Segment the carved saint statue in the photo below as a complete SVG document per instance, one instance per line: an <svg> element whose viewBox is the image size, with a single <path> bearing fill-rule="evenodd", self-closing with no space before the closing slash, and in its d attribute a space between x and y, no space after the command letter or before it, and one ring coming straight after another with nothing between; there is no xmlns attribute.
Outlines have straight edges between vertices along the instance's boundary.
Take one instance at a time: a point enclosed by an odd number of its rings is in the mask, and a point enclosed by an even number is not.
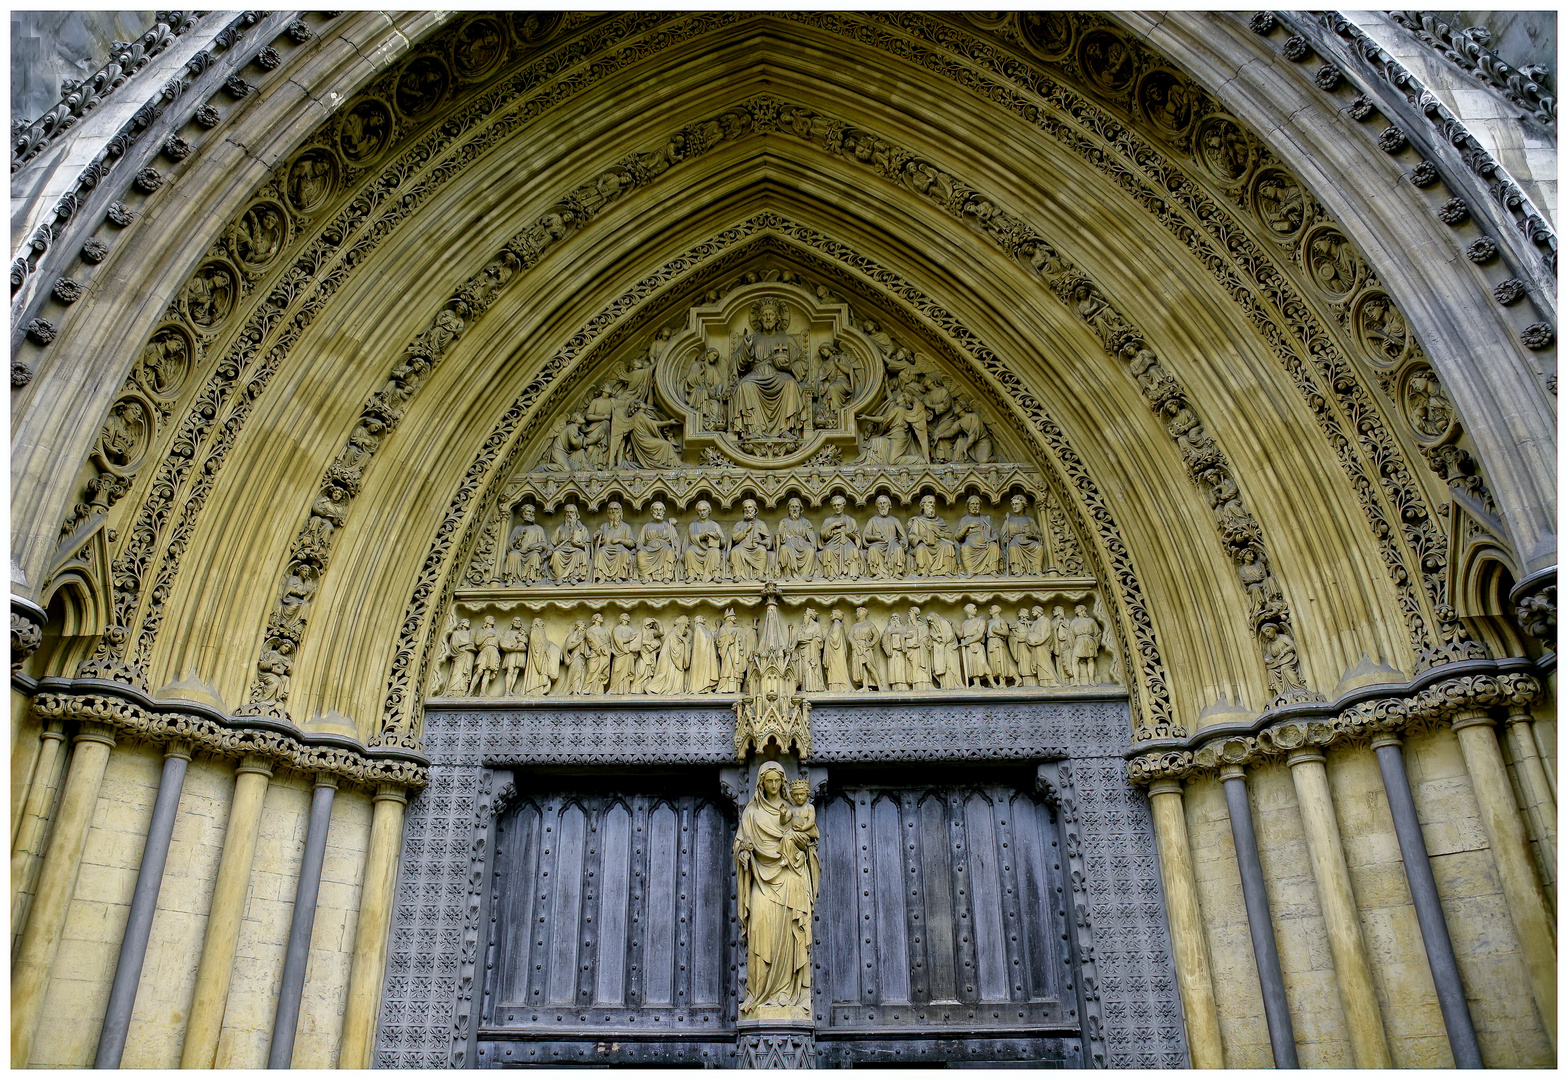
<svg viewBox="0 0 1568 1080"><path fill-rule="evenodd" d="M590 535L586 526L580 521L577 505L568 503L564 509L565 521L556 528L552 539L551 568L557 582L562 584L586 581L589 565Z"/></svg>
<svg viewBox="0 0 1568 1080"><path fill-rule="evenodd" d="M884 689L887 684L886 669L878 648L881 638L881 631L868 619L866 607L856 607L855 612L856 621L849 630L850 655L849 660L850 675L857 689Z"/></svg>
<svg viewBox="0 0 1568 1080"><path fill-rule="evenodd" d="M823 667L823 653L824 633L814 609L808 607L803 614L802 623L795 635L794 650L798 665L798 683L801 691L811 693L821 692L826 689Z"/></svg>
<svg viewBox="0 0 1568 1080"><path fill-rule="evenodd" d="M1058 684L1057 670L1053 652L1053 638L1051 621L1046 615L1042 606L1035 605L1030 612L1032 620L1025 638L1026 645L1033 653L1032 669L1039 686L1053 686Z"/></svg>
<svg viewBox="0 0 1568 1080"><path fill-rule="evenodd" d="M957 630L962 647L965 684L970 687L979 687L983 678L994 688L995 681L987 661L987 644L988 622L984 617L978 615L976 605L971 603L964 606L965 619Z"/></svg>
<svg viewBox="0 0 1568 1080"><path fill-rule="evenodd" d="M728 406L729 390L725 371L722 366L720 353L715 349L708 349L692 359L685 374L683 386L687 402L701 419L702 429L706 431L723 431L728 425Z"/></svg>
<svg viewBox="0 0 1568 1080"><path fill-rule="evenodd" d="M999 568L1000 550L998 541L993 538L993 526L991 518L983 514L980 497L971 496L966 503L968 513L960 520L956 536L959 547L959 561L962 572L966 575L996 574Z"/></svg>
<svg viewBox="0 0 1568 1080"><path fill-rule="evenodd" d="M824 678L829 692L843 692L851 690L848 656L848 633L843 622L843 612L835 607L830 614L830 625L823 644L823 658Z"/></svg>
<svg viewBox="0 0 1568 1080"><path fill-rule="evenodd" d="M752 798L741 815L733 850L737 875L737 909L747 946L747 994L738 1011L745 1018L810 1019L812 912L816 896L814 837L815 819L785 800L785 771L776 761L762 764Z"/></svg>
<svg viewBox="0 0 1568 1080"><path fill-rule="evenodd" d="M745 499L742 505L743 517L731 529L731 541L730 558L733 578L738 581L763 580L767 575L768 554L771 543L768 528L757 515L759 506L753 499Z"/></svg>
<svg viewBox="0 0 1568 1080"><path fill-rule="evenodd" d="M714 631L708 627L706 616L699 614L693 618L689 665L687 669L686 691L690 694L712 693L716 688L720 677L720 664Z"/></svg>
<svg viewBox="0 0 1568 1080"><path fill-rule="evenodd" d="M1096 661L1101 645L1101 629L1098 622L1089 614L1085 605L1079 604L1074 607L1074 616L1069 625L1072 638L1072 683L1079 685L1094 685L1096 681Z"/></svg>
<svg viewBox="0 0 1568 1080"><path fill-rule="evenodd" d="M781 300L767 299L759 303L753 315L752 327L745 330L733 362L737 371L744 373L735 388L732 403L732 414L737 430L744 434L777 435L796 430L805 418L805 403L792 369L799 356L799 342L786 332L788 313Z"/></svg>
<svg viewBox="0 0 1568 1080"><path fill-rule="evenodd" d="M1013 576L1041 574L1044 558L1044 538L1037 521L1027 510L1027 501L1023 495L1014 495L1011 500L1010 511L1003 523L1000 541L1004 549L1007 573Z"/></svg>
<svg viewBox="0 0 1568 1080"><path fill-rule="evenodd" d="M548 639L543 619L535 617L528 638L528 653L522 689L523 697L543 697L548 691L551 684L559 675L562 656L561 648Z"/></svg>
<svg viewBox="0 0 1568 1080"><path fill-rule="evenodd" d="M778 569L781 576L803 580L815 577L817 556L817 538L811 522L802 516L802 501L798 498L791 498L787 505L788 515L778 523L777 534L778 545L777 556Z"/></svg>
<svg viewBox="0 0 1568 1080"><path fill-rule="evenodd" d="M871 577L881 579L902 577L905 571L907 538L903 524L891 515L891 501L885 494L876 499L877 515L868 520L863 531L867 569Z"/></svg>
<svg viewBox="0 0 1568 1080"><path fill-rule="evenodd" d="M841 495L834 495L831 500L832 515L824 520L820 531L822 575L828 579L859 579L864 571L858 540L858 526L854 519L845 513L846 499Z"/></svg>
<svg viewBox="0 0 1568 1080"><path fill-rule="evenodd" d="M467 694L474 664L475 652L469 619L462 619L450 634L447 647L452 657L452 665L448 680L448 694L454 696Z"/></svg>
<svg viewBox="0 0 1568 1080"><path fill-rule="evenodd" d="M1013 663L1009 640L1012 628L1003 616L1001 606L993 605L989 610L990 618L987 622L987 642L986 649L987 663L991 671L993 686L1005 687L1009 678L1014 685L1018 685L1018 675Z"/></svg>
<svg viewBox="0 0 1568 1080"><path fill-rule="evenodd" d="M907 534L916 575L921 577L953 575L957 572L957 549L948 525L936 512L936 498L927 494L920 501L921 515L909 519Z"/></svg>
<svg viewBox="0 0 1568 1080"><path fill-rule="evenodd" d="M525 504L521 510L523 523L512 530L503 564L503 579L507 586L538 581L542 578L543 566L550 553L550 547L542 527L536 523L534 506Z"/></svg>
<svg viewBox="0 0 1568 1080"><path fill-rule="evenodd" d="M962 688L965 684L962 666L962 650L957 632L950 622L936 613L931 613L927 618L931 644L931 671L935 685L939 689L946 690Z"/></svg>
<svg viewBox="0 0 1568 1080"><path fill-rule="evenodd" d="M719 580L724 571L725 538L722 527L710 519L711 505L707 500L699 500L696 505L698 518L687 526L687 541L684 559L685 578L691 582L703 582Z"/></svg>
<svg viewBox="0 0 1568 1080"><path fill-rule="evenodd" d="M499 633L495 628L493 616L486 616L481 626L473 635L472 642L477 652L468 692L470 696L486 696L490 680L500 671Z"/></svg>
<svg viewBox="0 0 1568 1080"><path fill-rule="evenodd" d="M631 616L624 612L619 615L618 625L610 631L610 648L612 659L609 693L616 695L632 693L641 640L641 631L630 625Z"/></svg>
<svg viewBox="0 0 1568 1080"><path fill-rule="evenodd" d="M660 501L654 501L651 506L653 521L646 523L642 528L636 559L639 575L644 583L674 581L679 551L679 536L674 526L664 521L665 505Z"/></svg>
<svg viewBox="0 0 1568 1080"><path fill-rule="evenodd" d="M622 520L622 509L619 502L611 501L607 508L608 520L600 525L595 536L594 575L598 582L616 582L633 580L633 559L637 546L631 527Z"/></svg>
<svg viewBox="0 0 1568 1080"><path fill-rule="evenodd" d="M590 695L606 693L610 672L611 656L610 631L605 628L603 614L595 611L584 636L585 668L583 692Z"/></svg>
<svg viewBox="0 0 1568 1080"><path fill-rule="evenodd" d="M502 664L504 675L504 696L511 697L514 693L519 676L526 661L527 634L523 627L523 620L520 616L514 618L509 629L501 634L499 644L502 654Z"/></svg>
<svg viewBox="0 0 1568 1080"><path fill-rule="evenodd" d="M861 462L868 464L922 464L930 460L927 427L928 416L924 404L901 390L893 392L882 414L863 416L865 423L884 424L884 434L867 439Z"/></svg>
<svg viewBox="0 0 1568 1080"><path fill-rule="evenodd" d="M669 695L680 694L685 688L690 658L690 635L687 616L681 615L675 619L669 632L665 635L653 673L646 689L650 695Z"/></svg>

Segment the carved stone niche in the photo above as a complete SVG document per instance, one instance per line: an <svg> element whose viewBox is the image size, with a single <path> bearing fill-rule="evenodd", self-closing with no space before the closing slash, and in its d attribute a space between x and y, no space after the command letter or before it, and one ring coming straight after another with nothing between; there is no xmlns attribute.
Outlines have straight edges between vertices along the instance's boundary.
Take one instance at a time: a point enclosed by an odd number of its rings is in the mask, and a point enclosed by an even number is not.
<svg viewBox="0 0 1568 1080"><path fill-rule="evenodd" d="M857 452L856 416L878 398L885 372L882 352L852 321L848 305L823 301L792 282L760 281L735 288L717 302L691 308L685 328L671 337L656 365L656 384L661 401L684 422L685 447L699 452L711 446L742 466L777 468L802 463L828 446L839 446L847 460Z"/></svg>

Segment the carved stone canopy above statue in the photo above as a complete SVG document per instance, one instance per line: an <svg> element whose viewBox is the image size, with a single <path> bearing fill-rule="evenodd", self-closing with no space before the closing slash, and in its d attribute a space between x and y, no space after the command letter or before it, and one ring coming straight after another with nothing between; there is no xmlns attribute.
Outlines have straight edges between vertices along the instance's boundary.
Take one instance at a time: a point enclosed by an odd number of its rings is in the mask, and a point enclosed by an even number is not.
<svg viewBox="0 0 1568 1080"><path fill-rule="evenodd" d="M828 446L839 446L849 458L857 449L856 418L880 394L885 368L881 350L852 320L848 305L823 301L798 285L781 281L757 281L733 289L716 302L691 308L685 328L660 345L655 370L659 396L683 422L687 449L713 447L736 463L756 467L781 467L801 463Z"/></svg>

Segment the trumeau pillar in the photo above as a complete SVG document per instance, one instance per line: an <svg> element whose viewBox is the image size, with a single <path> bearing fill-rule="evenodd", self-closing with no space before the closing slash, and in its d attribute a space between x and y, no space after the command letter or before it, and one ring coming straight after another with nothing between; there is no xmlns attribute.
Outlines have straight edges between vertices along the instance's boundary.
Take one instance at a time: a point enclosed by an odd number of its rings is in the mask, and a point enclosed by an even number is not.
<svg viewBox="0 0 1568 1080"><path fill-rule="evenodd" d="M1335 815L1323 754L1316 747L1294 750L1287 759L1294 782L1348 1030L1355 1064L1359 1068L1391 1068L1392 1063L1374 987L1369 959Z"/></svg>
<svg viewBox="0 0 1568 1080"><path fill-rule="evenodd" d="M255 852L264 797L272 771L266 760L252 754L243 759L237 769L233 800L209 910L206 930L181 1057L181 1068L210 1068L214 1066L222 1025L248 882Z"/></svg>
<svg viewBox="0 0 1568 1080"><path fill-rule="evenodd" d="M82 854L114 740L109 728L88 722L78 733L55 824L41 868L37 889L13 969L11 984L11 1059L13 1067L27 1067L32 1039L78 876Z"/></svg>
<svg viewBox="0 0 1568 1080"><path fill-rule="evenodd" d="M1200 1069L1224 1067L1217 1009L1182 800L1182 784L1176 780L1161 780L1150 786L1149 793L1160 861L1177 978L1185 1016L1191 1067Z"/></svg>
<svg viewBox="0 0 1568 1080"><path fill-rule="evenodd" d="M371 1066L371 1054L385 973L387 947L405 809L407 801L402 789L394 785L382 785L374 796L370 836L357 921L338 1066L344 1069L365 1069Z"/></svg>
<svg viewBox="0 0 1568 1080"><path fill-rule="evenodd" d="M1556 949L1554 929L1547 915L1547 902L1532 865L1523 826L1490 717L1480 710L1461 711L1453 724L1487 832L1508 910L1516 931L1539 1013L1552 1048L1556 1050Z"/></svg>

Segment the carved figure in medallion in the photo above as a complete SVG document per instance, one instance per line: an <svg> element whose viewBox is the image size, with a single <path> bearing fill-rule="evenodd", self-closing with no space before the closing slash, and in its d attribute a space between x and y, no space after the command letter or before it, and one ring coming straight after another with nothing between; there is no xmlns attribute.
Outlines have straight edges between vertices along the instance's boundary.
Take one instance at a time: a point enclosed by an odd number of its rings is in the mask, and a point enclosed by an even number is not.
<svg viewBox="0 0 1568 1080"><path fill-rule="evenodd" d="M638 694L646 693L656 671L660 652L664 641L664 631L658 620L652 617L644 618L640 635L631 692Z"/></svg>
<svg viewBox="0 0 1568 1080"><path fill-rule="evenodd" d="M601 694L606 691L609 679L612 653L610 631L605 628L603 614L595 611L584 636L585 668L583 683L583 693L591 695Z"/></svg>
<svg viewBox="0 0 1568 1080"><path fill-rule="evenodd" d="M730 559L733 579L737 581L762 580L767 576L768 555L771 544L768 528L758 516L758 506L754 499L745 499L742 505L743 517L731 529Z"/></svg>
<svg viewBox="0 0 1568 1080"><path fill-rule="evenodd" d="M141 381L151 393L161 398L168 398L177 394L190 370L192 360L190 347L183 333L168 327L154 335L141 352Z"/></svg>
<svg viewBox="0 0 1568 1080"><path fill-rule="evenodd" d="M448 640L448 650L452 656L452 664L448 682L448 694L456 696L468 692L475 660L475 649L468 619L462 619L451 633Z"/></svg>
<svg viewBox="0 0 1568 1080"><path fill-rule="evenodd" d="M600 525L595 536L594 575L597 582L614 582L634 580L633 561L638 546L630 526L622 520L622 509L619 501L611 501L607 507L608 520Z"/></svg>
<svg viewBox="0 0 1568 1080"><path fill-rule="evenodd" d="M1255 187L1256 206L1260 217L1265 225L1281 236L1290 236L1300 228L1304 219L1305 209L1303 191L1294 179L1279 171L1269 171L1261 176Z"/></svg>
<svg viewBox="0 0 1568 1080"><path fill-rule="evenodd" d="M680 547L679 537L674 525L664 522L665 506L662 501L654 501L650 507L653 520L644 525L639 539L636 560L639 575L644 583L674 581Z"/></svg>
<svg viewBox="0 0 1568 1080"><path fill-rule="evenodd" d="M1442 436L1449 428L1453 413L1451 404L1435 374L1429 370L1422 370L1411 376L1407 384L1405 398L1408 416L1411 424L1418 434L1431 438Z"/></svg>
<svg viewBox="0 0 1568 1080"><path fill-rule="evenodd" d="M798 684L801 691L809 693L823 692L826 688L823 664L824 632L819 622L816 610L808 607L803 614L801 625L796 633L792 648L798 667Z"/></svg>
<svg viewBox="0 0 1568 1080"><path fill-rule="evenodd" d="M970 496L966 502L967 515L960 519L956 535L960 569L965 576L997 574L1000 562L1000 546L993 534L994 527L990 517L982 513L982 502L978 496Z"/></svg>
<svg viewBox="0 0 1568 1080"><path fill-rule="evenodd" d="M682 693L686 686L687 672L690 662L690 636L688 616L680 615L674 620L670 630L665 634L646 692L652 695L673 695Z"/></svg>
<svg viewBox="0 0 1568 1080"><path fill-rule="evenodd" d="M733 400L733 419L738 433L754 435L778 435L797 430L805 418L803 397L792 369L800 357L800 341L787 333L788 307L780 300L769 298L757 303L732 362L736 371L744 373L735 388Z"/></svg>
<svg viewBox="0 0 1568 1080"><path fill-rule="evenodd" d="M911 605L905 625L904 648L911 689L917 691L933 689L931 673L931 631L921 616L921 608Z"/></svg>
<svg viewBox="0 0 1568 1080"><path fill-rule="evenodd" d="M891 614L882 635L881 646L886 658L887 688L894 691L908 691L910 687L909 674L905 649L905 634L901 618L896 612Z"/></svg>
<svg viewBox="0 0 1568 1080"><path fill-rule="evenodd" d="M777 530L777 563L780 576L802 580L815 577L817 557L817 537L812 523L802 516L802 501L798 498L791 498L787 505L787 516L780 520Z"/></svg>
<svg viewBox="0 0 1568 1080"><path fill-rule="evenodd" d="M462 28L454 45L453 53L456 70L463 78L473 79L484 75L499 61L504 48L504 38L502 29L499 23L489 18L479 18L469 23Z"/></svg>
<svg viewBox="0 0 1568 1080"><path fill-rule="evenodd" d="M292 665L293 643L286 639L275 639L258 659L258 686L252 696L252 702L285 702L288 695Z"/></svg>
<svg viewBox="0 0 1568 1080"><path fill-rule="evenodd" d="M569 503L564 508L565 521L556 527L552 541L550 564L555 580L562 584L586 581L589 567L590 549L590 535L586 526L581 522L576 505Z"/></svg>
<svg viewBox="0 0 1568 1080"><path fill-rule="evenodd" d="M305 154L295 161L289 170L286 187L294 207L302 213L311 213L327 199L336 181L336 170L330 155L322 151L314 151Z"/></svg>
<svg viewBox="0 0 1568 1080"><path fill-rule="evenodd" d="M1074 607L1074 616L1069 625L1072 641L1072 682L1077 685L1094 685L1096 681L1096 661L1101 645L1101 626L1089 613L1085 605L1079 604Z"/></svg>
<svg viewBox="0 0 1568 1080"><path fill-rule="evenodd" d="M1011 651L1011 626L1003 615L1001 607L993 604L989 610L990 618L987 622L987 663L992 672L993 686L1006 688L1009 679L1016 686L1019 680Z"/></svg>
<svg viewBox="0 0 1568 1080"><path fill-rule="evenodd" d="M1250 152L1244 135L1235 124L1222 118L1212 118L1203 125L1198 137L1199 155L1212 174L1224 182L1239 180L1246 173L1250 160Z"/></svg>
<svg viewBox="0 0 1568 1080"><path fill-rule="evenodd" d="M367 161L383 149L391 133L391 118L385 106L375 100L367 100L354 107L344 118L340 136L341 146L346 160L357 163Z"/></svg>
<svg viewBox="0 0 1568 1080"><path fill-rule="evenodd" d="M503 564L503 580L508 585L539 581L543 576L543 568L550 553L550 547L542 527L536 523L534 506L527 504L520 509L523 523L512 530Z"/></svg>
<svg viewBox="0 0 1568 1080"><path fill-rule="evenodd" d="M499 634L495 627L493 616L486 616L480 628L473 633L472 642L477 652L468 690L468 696L486 696L491 679L500 671Z"/></svg>
<svg viewBox="0 0 1568 1080"><path fill-rule="evenodd" d="M936 498L926 494L920 501L920 514L909 519L907 534L915 575L921 577L948 576L957 573L957 548L948 525L936 512Z"/></svg>
<svg viewBox="0 0 1568 1080"><path fill-rule="evenodd" d="M741 815L734 847L737 882L737 907L747 946L747 994L738 1011L745 1018L810 1018L810 955L815 888L807 858L796 867L794 855L805 851L812 840L797 833L790 808L783 796L785 772L776 761L762 764L752 798Z"/></svg>
<svg viewBox="0 0 1568 1080"><path fill-rule="evenodd" d="M931 645L931 671L936 688L946 690L962 688L965 684L961 643L957 632L950 622L935 612L927 616Z"/></svg>
<svg viewBox="0 0 1568 1080"><path fill-rule="evenodd" d="M987 645L988 621L978 614L976 606L971 603L964 606L965 619L958 628L958 635L963 651L963 664L965 684L969 687L980 687L983 679L994 686L995 681L987 661Z"/></svg>
<svg viewBox="0 0 1568 1080"><path fill-rule="evenodd" d="M851 579L858 580L864 571L858 540L858 525L845 511L846 499L841 495L834 495L830 502L832 515L824 520L820 531L821 543L821 561L823 577L829 580Z"/></svg>
<svg viewBox="0 0 1568 1080"><path fill-rule="evenodd" d="M848 649L848 632L844 626L842 610L834 608L830 613L830 624L823 643L823 660L824 678L828 692L848 692L851 688Z"/></svg>
<svg viewBox="0 0 1568 1080"><path fill-rule="evenodd" d="M261 269L268 265L280 251L286 238L286 227L281 215L275 204L260 203L251 207L242 218L237 227L234 238L234 249L236 257L250 269Z"/></svg>
<svg viewBox="0 0 1568 1080"><path fill-rule="evenodd" d="M562 645L562 664L565 670L556 689L557 696L572 696L584 693L586 674L586 622L577 619Z"/></svg>
<svg viewBox="0 0 1568 1080"><path fill-rule="evenodd" d="M856 621L849 630L850 658L850 676L857 690L882 689L887 685L886 670L878 649L882 632L868 619L866 607L856 607L855 612Z"/></svg>
<svg viewBox="0 0 1568 1080"><path fill-rule="evenodd" d="M610 649L612 656L609 694L631 694L636 672L636 664L641 642L641 631L630 625L631 616L624 612L619 615L618 624L610 632Z"/></svg>
<svg viewBox="0 0 1568 1080"><path fill-rule="evenodd" d="M562 655L561 648L549 640L543 618L534 618L528 637L528 653L521 693L525 697L544 697L554 681L559 675Z"/></svg>
<svg viewBox="0 0 1568 1080"><path fill-rule="evenodd" d="M876 500L877 515L868 521L863 532L868 570L873 578L903 577L906 567L906 552L907 538L903 524L891 515L891 501L885 494Z"/></svg>
<svg viewBox="0 0 1568 1080"><path fill-rule="evenodd" d="M686 691L692 694L704 694L714 692L719 682L721 669L714 631L708 627L706 616L699 614L694 617L691 636L690 657L687 672Z"/></svg>
<svg viewBox="0 0 1568 1080"><path fill-rule="evenodd" d="M718 580L724 571L725 539L722 527L710 519L711 505L707 500L699 500L696 505L698 519L687 526L688 535L684 559L685 576L688 582L709 582Z"/></svg>
<svg viewBox="0 0 1568 1080"><path fill-rule="evenodd" d="M1012 576L1039 575L1042 571L1045 548L1043 534L1034 515L1027 513L1027 501L1023 495L1013 495L1010 504L1010 513L1005 517L1000 538L1005 550L1007 573Z"/></svg>
<svg viewBox="0 0 1568 1080"><path fill-rule="evenodd" d="M527 640L528 635L523 625L522 616L513 617L510 627L500 635L499 645L502 655L502 667L504 679L503 693L505 697L513 697L518 680L526 661Z"/></svg>
<svg viewBox="0 0 1568 1080"><path fill-rule="evenodd" d="M728 405L729 395L726 374L721 366L721 356L717 349L708 349L691 360L682 383L687 403L700 418L703 431L723 431L729 426Z"/></svg>
<svg viewBox="0 0 1568 1080"><path fill-rule="evenodd" d="M1362 306L1359 319L1362 336L1368 350L1374 354L1374 358L1383 362L1396 362L1403 357L1409 345L1409 332L1403 316L1385 296L1375 296Z"/></svg>
<svg viewBox="0 0 1568 1080"><path fill-rule="evenodd" d="M1339 233L1332 231L1319 231L1312 235L1307 254L1307 264L1314 283L1332 299L1341 299L1348 296L1354 289L1358 275L1359 265L1353 250Z"/></svg>

